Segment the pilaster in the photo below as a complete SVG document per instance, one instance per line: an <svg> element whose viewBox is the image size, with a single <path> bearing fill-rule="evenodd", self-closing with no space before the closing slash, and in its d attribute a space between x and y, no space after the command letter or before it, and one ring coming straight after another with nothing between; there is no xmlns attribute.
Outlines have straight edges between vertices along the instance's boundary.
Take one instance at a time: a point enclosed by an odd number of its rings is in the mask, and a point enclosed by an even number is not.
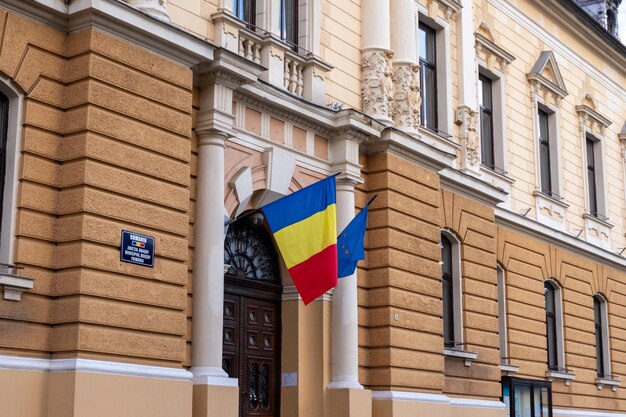
<svg viewBox="0 0 626 417"><path fill-rule="evenodd" d="M478 128L478 99L477 90L478 74L473 17L473 6L474 0L462 0L462 7L457 17L458 51L459 57L458 61L459 87L459 103L455 120L459 128L459 135L461 146L460 168L479 174L480 160L480 140Z"/></svg>

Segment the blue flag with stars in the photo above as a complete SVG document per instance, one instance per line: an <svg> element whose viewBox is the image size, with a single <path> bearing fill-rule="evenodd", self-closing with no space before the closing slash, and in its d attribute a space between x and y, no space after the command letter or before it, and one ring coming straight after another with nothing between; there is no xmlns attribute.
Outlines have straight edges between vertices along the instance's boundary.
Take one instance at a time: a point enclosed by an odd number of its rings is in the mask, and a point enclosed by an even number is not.
<svg viewBox="0 0 626 417"><path fill-rule="evenodd" d="M340 278L352 275L355 272L358 261L364 259L364 239L366 228L368 209L369 204L373 201L376 196L374 196L343 230L337 239L338 263L338 277Z"/></svg>

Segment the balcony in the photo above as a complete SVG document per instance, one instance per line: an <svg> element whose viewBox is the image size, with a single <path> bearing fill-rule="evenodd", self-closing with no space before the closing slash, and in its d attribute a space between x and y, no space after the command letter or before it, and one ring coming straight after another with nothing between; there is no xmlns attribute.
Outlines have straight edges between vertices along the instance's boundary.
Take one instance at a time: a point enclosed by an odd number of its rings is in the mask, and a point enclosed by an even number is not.
<svg viewBox="0 0 626 417"><path fill-rule="evenodd" d="M316 56L300 47L291 45L280 39L277 35L258 28L251 27L238 19L228 11L222 11L212 16L216 32L215 36L217 45L236 53L242 57L260 65L266 68L260 79L273 86L279 88L299 97L317 104L324 105L325 95L324 83L327 72L333 68L322 61Z"/></svg>

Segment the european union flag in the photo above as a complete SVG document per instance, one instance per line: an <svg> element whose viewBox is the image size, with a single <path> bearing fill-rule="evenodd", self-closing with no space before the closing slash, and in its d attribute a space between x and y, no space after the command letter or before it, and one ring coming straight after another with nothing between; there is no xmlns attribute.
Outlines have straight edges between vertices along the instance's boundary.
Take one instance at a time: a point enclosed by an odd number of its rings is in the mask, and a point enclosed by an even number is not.
<svg viewBox="0 0 626 417"><path fill-rule="evenodd" d="M337 239L338 261L338 277L340 278L352 275L355 272L358 261L364 259L364 237L366 228L368 209L369 204L373 201L376 196L375 195L344 229Z"/></svg>

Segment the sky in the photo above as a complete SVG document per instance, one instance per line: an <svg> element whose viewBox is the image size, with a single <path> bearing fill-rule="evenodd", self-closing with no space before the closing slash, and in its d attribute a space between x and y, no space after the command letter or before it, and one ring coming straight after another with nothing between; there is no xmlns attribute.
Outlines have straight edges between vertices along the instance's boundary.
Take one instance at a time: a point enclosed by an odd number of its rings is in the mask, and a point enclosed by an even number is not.
<svg viewBox="0 0 626 417"><path fill-rule="evenodd" d="M626 45L626 1L623 0L621 6L620 4L618 21L619 29L619 34L621 42Z"/></svg>

